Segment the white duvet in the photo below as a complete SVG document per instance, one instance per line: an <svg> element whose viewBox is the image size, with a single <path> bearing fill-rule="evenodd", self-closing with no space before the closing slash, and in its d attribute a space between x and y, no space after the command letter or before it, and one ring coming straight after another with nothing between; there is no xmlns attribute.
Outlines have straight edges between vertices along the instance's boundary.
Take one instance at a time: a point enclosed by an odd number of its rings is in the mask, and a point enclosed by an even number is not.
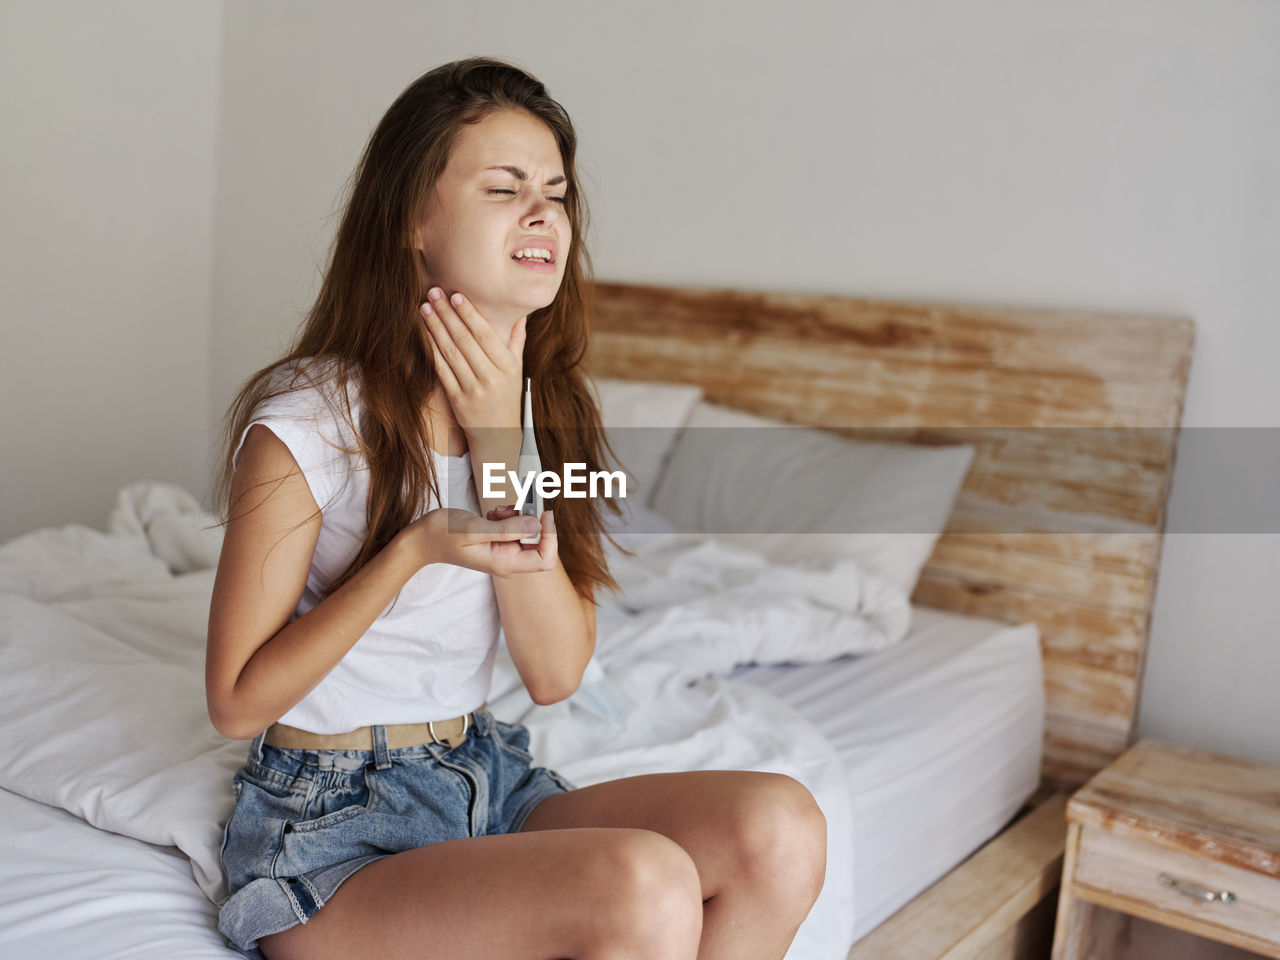
<svg viewBox="0 0 1280 960"><path fill-rule="evenodd" d="M190 860L194 881L215 905L227 897L218 857L223 825L234 804L229 779L245 757L246 742L226 740L208 723L203 690L204 643L209 601L220 538L189 493L167 484L144 483L122 489L105 534L79 525L40 530L0 546L0 777L0 787L70 812L99 828L157 845L178 847ZM575 695L548 707L532 703L504 649L499 651L489 705L496 717L528 725L536 762L556 769L580 786L636 774L698 769L749 769L790 774L809 788L826 814L829 840L826 885L787 955L788 960L834 960L846 956L854 926L851 812L840 759L819 732L772 693L724 677L740 662L815 662L889 646L905 636L911 611L903 591L849 563L825 571L778 565L743 548L693 536L626 536L633 558L610 548L610 568L624 589L619 601L601 593L596 652ZM193 912L193 923L207 925L208 915Z"/></svg>

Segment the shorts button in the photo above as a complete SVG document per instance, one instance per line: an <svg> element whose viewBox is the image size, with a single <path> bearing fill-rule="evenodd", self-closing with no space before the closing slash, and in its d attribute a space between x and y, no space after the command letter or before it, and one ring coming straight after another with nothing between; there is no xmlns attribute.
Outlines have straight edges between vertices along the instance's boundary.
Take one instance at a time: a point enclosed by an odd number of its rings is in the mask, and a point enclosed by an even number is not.
<svg viewBox="0 0 1280 960"><path fill-rule="evenodd" d="M287 833L291 832L293 828L292 824L287 822L284 826L283 831Z"/></svg>

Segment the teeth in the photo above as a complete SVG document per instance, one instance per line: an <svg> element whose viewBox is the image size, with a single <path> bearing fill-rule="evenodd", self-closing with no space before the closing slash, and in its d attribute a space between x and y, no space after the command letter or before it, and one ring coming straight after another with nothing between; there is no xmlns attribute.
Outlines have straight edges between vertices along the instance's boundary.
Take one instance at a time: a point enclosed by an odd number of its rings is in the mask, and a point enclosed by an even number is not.
<svg viewBox="0 0 1280 960"><path fill-rule="evenodd" d="M517 251L512 257L516 259L541 259L545 262L551 262L551 254L549 250L537 248L527 248Z"/></svg>

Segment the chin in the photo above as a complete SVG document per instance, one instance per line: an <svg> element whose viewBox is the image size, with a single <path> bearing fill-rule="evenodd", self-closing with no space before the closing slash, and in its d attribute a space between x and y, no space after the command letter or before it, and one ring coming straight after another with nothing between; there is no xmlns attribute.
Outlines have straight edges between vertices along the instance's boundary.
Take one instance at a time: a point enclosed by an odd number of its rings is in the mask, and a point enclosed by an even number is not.
<svg viewBox="0 0 1280 960"><path fill-rule="evenodd" d="M519 308L527 312L531 312L542 309L553 303L559 290L559 284L553 291L546 292L539 296L531 296L522 300Z"/></svg>

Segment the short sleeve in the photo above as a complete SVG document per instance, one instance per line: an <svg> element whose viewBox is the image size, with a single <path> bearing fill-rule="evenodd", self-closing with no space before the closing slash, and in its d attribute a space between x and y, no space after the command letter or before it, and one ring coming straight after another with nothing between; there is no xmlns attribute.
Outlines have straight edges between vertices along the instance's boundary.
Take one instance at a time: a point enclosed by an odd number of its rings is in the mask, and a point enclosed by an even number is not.
<svg viewBox="0 0 1280 960"><path fill-rule="evenodd" d="M256 423L266 426L286 445L302 473L316 503L322 511L336 499L353 467L356 445L355 439L341 412L317 387L307 386L269 399L257 408L252 419L242 432L233 455L234 468L248 432Z"/></svg>

